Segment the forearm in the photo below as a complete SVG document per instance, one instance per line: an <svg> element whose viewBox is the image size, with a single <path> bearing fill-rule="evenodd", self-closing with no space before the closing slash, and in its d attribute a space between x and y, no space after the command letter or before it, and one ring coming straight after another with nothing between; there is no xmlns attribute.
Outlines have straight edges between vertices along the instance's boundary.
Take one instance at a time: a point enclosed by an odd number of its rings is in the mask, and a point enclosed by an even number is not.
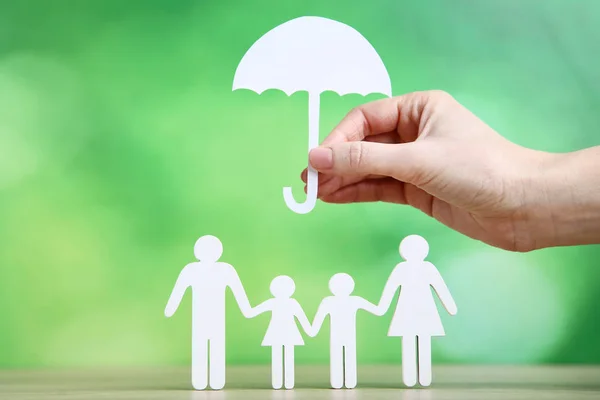
<svg viewBox="0 0 600 400"><path fill-rule="evenodd" d="M536 186L539 193L533 196L534 200L529 210L532 229L536 232L535 243L536 248L559 246L593 244L600 244L600 145L589 149L563 154L554 154L546 156L540 167L540 184Z"/></svg>
<svg viewBox="0 0 600 400"><path fill-rule="evenodd" d="M234 295L235 298L239 308L244 314L249 312L252 308L247 297L245 292L243 292L237 295Z"/></svg>
<svg viewBox="0 0 600 400"><path fill-rule="evenodd" d="M378 313L382 315L386 313L390 306L397 289L397 288L392 286L388 287L386 286L383 293L378 305L377 304L378 312Z"/></svg>
<svg viewBox="0 0 600 400"><path fill-rule="evenodd" d="M316 335L320 330L324 321L325 316L323 315L318 315L317 313L317 315L311 326L313 334Z"/></svg>
<svg viewBox="0 0 600 400"><path fill-rule="evenodd" d="M184 290L177 290L177 288L175 288L168 301L164 311L165 316L169 317L173 315L176 311L180 304L184 294Z"/></svg>

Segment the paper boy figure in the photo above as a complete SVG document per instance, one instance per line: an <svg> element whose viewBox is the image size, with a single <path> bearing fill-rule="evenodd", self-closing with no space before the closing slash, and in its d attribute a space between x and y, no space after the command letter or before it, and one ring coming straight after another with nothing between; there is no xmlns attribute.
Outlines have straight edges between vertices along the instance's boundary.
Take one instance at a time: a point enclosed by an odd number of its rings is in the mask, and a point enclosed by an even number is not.
<svg viewBox="0 0 600 400"><path fill-rule="evenodd" d="M356 340L356 315L358 310L362 309L376 315L382 315L381 310L377 306L358 296L351 296L355 286L354 281L350 275L343 273L337 273L329 280L329 288L333 295L325 298L320 304L312 326L311 336L316 336L326 316L330 314L330 381L332 387L338 389L343 387L350 388L356 387L357 381Z"/></svg>

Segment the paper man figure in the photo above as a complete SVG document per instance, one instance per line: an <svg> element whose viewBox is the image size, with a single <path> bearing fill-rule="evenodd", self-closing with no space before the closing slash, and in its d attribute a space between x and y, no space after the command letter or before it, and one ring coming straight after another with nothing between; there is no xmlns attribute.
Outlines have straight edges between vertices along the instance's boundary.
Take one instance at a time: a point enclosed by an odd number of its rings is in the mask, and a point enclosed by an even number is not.
<svg viewBox="0 0 600 400"><path fill-rule="evenodd" d="M400 254L405 261L397 265L391 274L384 289L379 305L382 315L388 310L397 290L401 287L398 303L387 336L402 336L402 360L403 380L406 386L413 387L417 381L417 342L418 344L418 378L420 385L429 386L432 380L431 361L431 336L444 336L445 334L430 287L434 289L449 314L453 315L457 314L457 307L447 287L435 266L429 262L424 261L428 254L429 248L427 241L419 235L411 235L403 239L400 245Z"/></svg>
<svg viewBox="0 0 600 400"><path fill-rule="evenodd" d="M292 389L294 385L294 346L305 345L294 318L297 318L305 332L310 332L311 326L303 310L298 302L291 297L295 290L294 280L287 276L278 276L271 281L270 290L274 297L260 304L251 310L247 317L251 318L268 311L272 313L271 320L261 346L272 346L272 385L273 389L279 389L284 385L286 389Z"/></svg>
<svg viewBox="0 0 600 400"><path fill-rule="evenodd" d="M228 286L231 290L243 314L247 317L251 307L238 275L234 268L229 264L218 262L223 252L222 243L214 236L207 235L198 239L194 247L194 253L199 262L189 264L181 271L165 309L165 314L168 318L175 313L188 286L192 288L192 384L195 389L202 390L207 387L208 367L210 368L210 388L215 389L223 389L225 382L225 291Z"/></svg>
<svg viewBox="0 0 600 400"><path fill-rule="evenodd" d="M356 387L357 381L356 340L356 315L358 310L362 309L376 315L381 315L379 308L361 297L351 295L355 286L354 281L350 275L343 273L337 273L329 280L329 287L333 296L326 297L319 306L312 328L311 336L316 336L326 316L330 314L330 381L333 388L338 389L344 386L350 389Z"/></svg>

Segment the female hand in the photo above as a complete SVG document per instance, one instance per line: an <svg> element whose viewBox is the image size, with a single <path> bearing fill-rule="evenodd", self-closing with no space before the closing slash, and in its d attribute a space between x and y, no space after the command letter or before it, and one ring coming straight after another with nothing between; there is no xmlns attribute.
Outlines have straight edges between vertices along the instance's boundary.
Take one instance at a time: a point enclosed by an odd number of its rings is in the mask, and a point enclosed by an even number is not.
<svg viewBox="0 0 600 400"><path fill-rule="evenodd" d="M515 251L527 251L542 247L571 244L600 243L600 147L568 154L552 154L524 148L506 140L446 93L437 91L415 93L365 104L349 113L318 148L312 150L309 157L310 163L319 173L319 198L330 203L374 202L379 201L411 205L459 232L497 247ZM301 175L306 183L306 169Z"/></svg>

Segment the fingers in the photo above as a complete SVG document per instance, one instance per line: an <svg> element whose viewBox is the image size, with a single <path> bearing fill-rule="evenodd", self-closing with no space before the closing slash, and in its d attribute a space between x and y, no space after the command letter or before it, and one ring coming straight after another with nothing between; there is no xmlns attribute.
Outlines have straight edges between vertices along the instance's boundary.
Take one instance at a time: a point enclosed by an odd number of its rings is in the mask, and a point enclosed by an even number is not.
<svg viewBox="0 0 600 400"><path fill-rule="evenodd" d="M321 200L328 203L342 204L364 202L384 202L409 205L423 212L428 215L438 218L443 222L451 220L448 216L450 212L448 204L444 202L438 201L436 208L438 212L434 213L434 197L423 190L411 184L398 181L392 178L387 178L383 179L374 179L364 180L357 183L346 186L321 198Z"/></svg>
<svg viewBox="0 0 600 400"><path fill-rule="evenodd" d="M346 186L332 193L322 197L322 200L328 203L335 203L340 204L362 202L376 202L378 201L401 204L407 204L405 193L405 184L392 178L386 178L384 179L374 179L364 180L357 183Z"/></svg>
<svg viewBox="0 0 600 400"><path fill-rule="evenodd" d="M322 147L314 149L309 153L309 162L318 172L339 176L351 175L356 176L378 175L396 178L398 180L413 183L427 166L426 162L429 158L425 148L427 145L415 143L399 144L386 144L366 142L347 142L335 144L330 147Z"/></svg>
<svg viewBox="0 0 600 400"><path fill-rule="evenodd" d="M406 131L408 136L416 138L421 114L430 96L430 92L418 92L396 97L388 98L362 105L352 110L333 130L327 138L323 141L322 146L327 146L339 143L364 140L366 137L393 132L401 133Z"/></svg>
<svg viewBox="0 0 600 400"><path fill-rule="evenodd" d="M323 176L328 179L319 182L318 190L317 194L319 199L327 196L339 190L344 187L355 184L362 181L369 180L374 180L385 179L388 177L379 176L375 175L365 176L361 176L357 175L353 176L341 176L325 175ZM304 187L304 192L307 193L307 188L306 183Z"/></svg>
<svg viewBox="0 0 600 400"><path fill-rule="evenodd" d="M362 180L369 179L380 179L386 177L379 175L354 175L340 176L318 173L318 192L319 196L331 193L345 186L356 183ZM301 174L301 179L306 185L307 181L307 168Z"/></svg>
<svg viewBox="0 0 600 400"><path fill-rule="evenodd" d="M320 190L322 186L326 184L332 180L336 180L337 177L334 175L319 173L318 174L318 182L319 188ZM306 185L307 181L308 170L306 169L305 168L301 174L301 179Z"/></svg>
<svg viewBox="0 0 600 400"><path fill-rule="evenodd" d="M400 143L400 139L398 135L394 132L390 132L388 133L380 134L368 137L365 138L365 141L371 142L391 144L396 144ZM306 182L307 176L307 169L304 169L301 173L300 177L303 182ZM326 180L331 178L331 176L319 174L319 182Z"/></svg>
<svg viewBox="0 0 600 400"><path fill-rule="evenodd" d="M387 133L379 134L366 137L365 137L364 141L374 142L381 143L386 143L390 144L399 143L401 142L399 135L395 132L389 132Z"/></svg>
<svg viewBox="0 0 600 400"><path fill-rule="evenodd" d="M366 180L375 180L387 178L382 176L374 175L363 176L361 175L351 175L347 176L335 176L331 179L323 183L324 184L319 183L318 193L318 197L321 198L330 194L344 187Z"/></svg>

